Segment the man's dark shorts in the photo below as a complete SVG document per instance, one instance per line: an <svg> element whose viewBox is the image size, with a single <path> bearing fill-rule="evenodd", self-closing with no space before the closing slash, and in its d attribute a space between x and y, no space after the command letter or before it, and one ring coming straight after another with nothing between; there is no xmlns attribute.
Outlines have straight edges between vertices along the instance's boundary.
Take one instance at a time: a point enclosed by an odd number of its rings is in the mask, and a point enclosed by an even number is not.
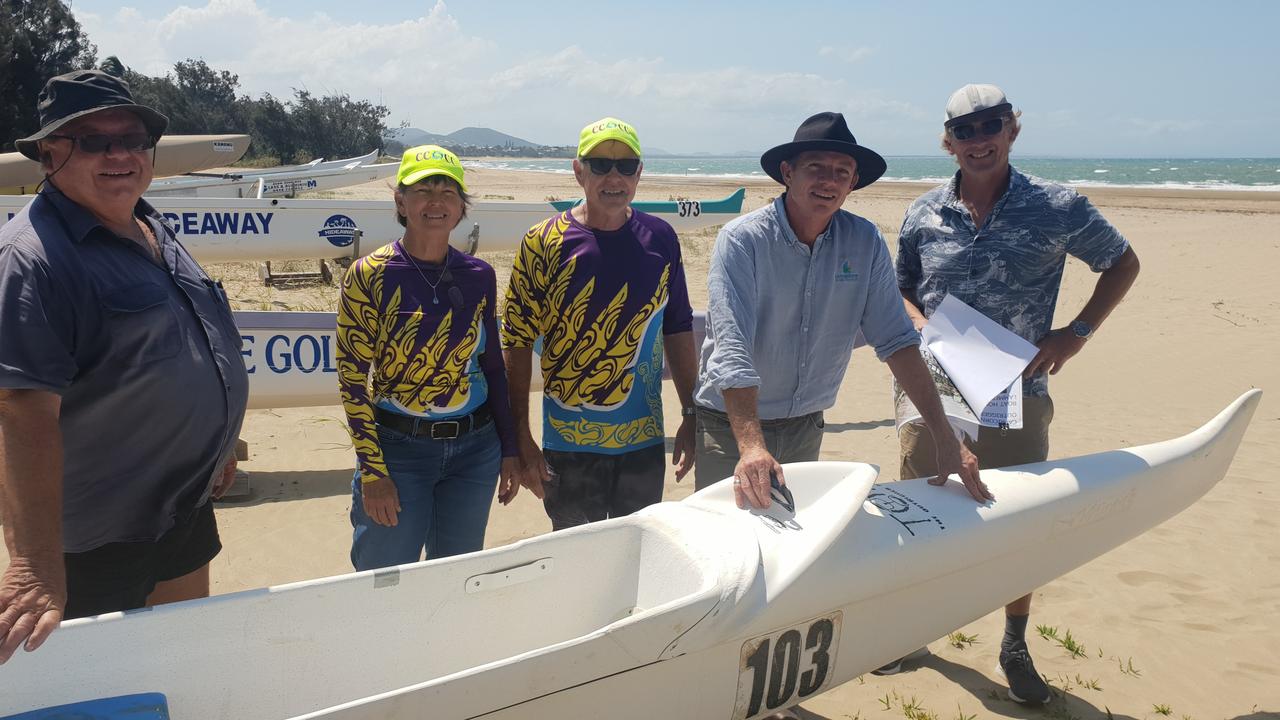
<svg viewBox="0 0 1280 720"><path fill-rule="evenodd" d="M545 450L544 455L550 476L544 487L544 506L555 530L630 514L662 500L665 475L666 452L663 443L621 454L610 454Z"/></svg>
<svg viewBox="0 0 1280 720"><path fill-rule="evenodd" d="M111 543L82 553L64 553L67 577L68 595L65 619L69 619L143 607L158 582L173 580L196 571L210 562L221 550L212 501L192 511L156 541Z"/></svg>

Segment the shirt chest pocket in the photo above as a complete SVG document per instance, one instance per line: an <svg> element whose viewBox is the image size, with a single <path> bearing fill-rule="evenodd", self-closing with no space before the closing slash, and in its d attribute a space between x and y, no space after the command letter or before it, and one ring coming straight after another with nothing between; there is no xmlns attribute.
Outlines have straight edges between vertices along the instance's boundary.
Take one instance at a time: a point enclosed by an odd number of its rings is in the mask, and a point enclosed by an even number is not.
<svg viewBox="0 0 1280 720"><path fill-rule="evenodd" d="M108 349L105 362L130 366L146 365L176 356L181 348L181 338L177 318L169 302L169 294L163 286L152 283L143 283L107 290L102 296Z"/></svg>

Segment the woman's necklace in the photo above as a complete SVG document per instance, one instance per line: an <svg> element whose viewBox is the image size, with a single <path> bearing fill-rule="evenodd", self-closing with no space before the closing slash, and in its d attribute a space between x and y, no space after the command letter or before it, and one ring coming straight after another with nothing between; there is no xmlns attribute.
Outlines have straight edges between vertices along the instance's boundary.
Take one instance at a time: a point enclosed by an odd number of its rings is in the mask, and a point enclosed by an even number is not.
<svg viewBox="0 0 1280 720"><path fill-rule="evenodd" d="M443 280L447 268L442 268L436 282L432 283L427 277L419 265L417 260L407 249L401 241L401 249L403 253L424 281L433 291L433 304L439 305L437 288ZM446 250L445 264L448 262L448 255Z"/></svg>

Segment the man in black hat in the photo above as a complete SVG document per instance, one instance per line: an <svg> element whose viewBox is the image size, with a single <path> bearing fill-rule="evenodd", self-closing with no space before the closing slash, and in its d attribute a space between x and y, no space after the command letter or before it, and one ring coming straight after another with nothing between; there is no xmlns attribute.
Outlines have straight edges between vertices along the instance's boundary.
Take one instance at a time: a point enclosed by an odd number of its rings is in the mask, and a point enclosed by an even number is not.
<svg viewBox="0 0 1280 720"><path fill-rule="evenodd" d="M765 171L787 189L777 200L724 226L715 243L709 276L706 338L702 346L697 403L696 483L699 489L732 475L739 506L769 507L771 476L784 483L781 463L818 460L825 409L833 405L859 330L919 407L930 428L935 428L941 469L935 485L956 473L974 498L982 503L992 498L978 476L977 461L950 432L934 386L917 348L920 338L903 309L886 244L874 224L840 208L850 192L874 183L887 168L881 156L857 143L840 113L824 112L810 117L797 130L794 141L771 149L760 160Z"/></svg>
<svg viewBox="0 0 1280 720"><path fill-rule="evenodd" d="M960 166L953 179L918 198L909 208L900 233L896 265L897 283L915 327L922 328L944 298L951 294L1040 348L1023 374L1023 427L1016 429L981 428L972 448L982 457L984 469L1045 461L1048 456L1048 429L1055 411L1048 393L1047 374L1057 373L1086 343L1127 292L1139 273L1138 258L1123 236L1086 199L1072 189L1018 172L1009 163L1010 150L1021 129L1017 113L999 86L971 83L953 93L946 104L943 145ZM1024 639L1032 600L1030 593L1006 606L1006 625L998 666L1008 681L1011 700L1043 704L1051 698L1050 689L1035 669ZM1072 322L1054 331L1052 323L1067 254L1080 259L1100 275L1093 294ZM934 473L932 429L905 424L900 434L902 478L918 477Z"/></svg>
<svg viewBox="0 0 1280 720"><path fill-rule="evenodd" d="M228 488L235 474L234 447L247 401L247 375L240 356L240 338L220 284L209 279L141 196L152 180L153 148L168 124L164 115L133 102L127 83L101 72L87 69L51 78L39 97L40 131L15 143L19 152L41 163L46 178L40 193L0 230L0 508L10 563L0 579L0 664L21 645L35 650L61 620L209 595L209 562L221 548L210 501Z"/></svg>

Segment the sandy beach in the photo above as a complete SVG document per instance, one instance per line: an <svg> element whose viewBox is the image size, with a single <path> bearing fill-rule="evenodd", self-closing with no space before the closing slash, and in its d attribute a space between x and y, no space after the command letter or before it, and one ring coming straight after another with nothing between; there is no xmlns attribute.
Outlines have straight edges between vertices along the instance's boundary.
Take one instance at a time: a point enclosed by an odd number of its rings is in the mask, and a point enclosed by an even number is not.
<svg viewBox="0 0 1280 720"><path fill-rule="evenodd" d="M1055 627L1084 646L1081 658L1030 630L1029 644L1039 669L1056 689L1057 698L1045 709L1026 709L1005 698L1003 681L995 672L1003 615L998 611L931 645L934 655L891 677L866 676L805 703L801 716L812 718L990 718L1280 718L1280 492L1265 489L1280 473L1280 299L1270 290L1280 259L1280 193L1085 188L1085 192L1130 240L1143 263L1142 274L1129 296L1081 353L1050 383L1056 406L1051 457L1063 457L1166 439L1194 429L1250 387L1268 391L1226 479L1190 510L1111 553L1042 588L1035 595L1032 623ZM251 451L252 495L241 501L218 504L217 514L225 549L212 565L215 594L347 572L350 528L347 517L354 460L340 407L251 411L242 434ZM865 461L882 467L882 481L896 480L898 460L887 369L866 349L855 353L835 407L828 411L823 459ZM209 266L210 273L225 280L233 300L243 309L333 309L336 287L264 288L249 264ZM468 182L477 200L538 200L578 196L573 176L483 169L468 172ZM929 186L882 182L850 195L846 209L875 221L893 250L906 205ZM495 547L551 530L540 502L524 491L510 507L493 506L486 545ZM740 185L735 181L660 177L641 180L639 199L720 198ZM711 229L681 237L691 301L705 308L707 266L715 232ZM1097 277L1073 259L1066 269L1056 326L1071 318L1087 297ZM771 182L749 183L746 207L754 210L778 193ZM339 191L356 198L390 198L385 182ZM510 270L510 254L482 254L498 271L500 293ZM692 492L692 480L677 484L669 472L666 498L675 501ZM665 405L668 430L678 425L679 404L668 386Z"/></svg>

